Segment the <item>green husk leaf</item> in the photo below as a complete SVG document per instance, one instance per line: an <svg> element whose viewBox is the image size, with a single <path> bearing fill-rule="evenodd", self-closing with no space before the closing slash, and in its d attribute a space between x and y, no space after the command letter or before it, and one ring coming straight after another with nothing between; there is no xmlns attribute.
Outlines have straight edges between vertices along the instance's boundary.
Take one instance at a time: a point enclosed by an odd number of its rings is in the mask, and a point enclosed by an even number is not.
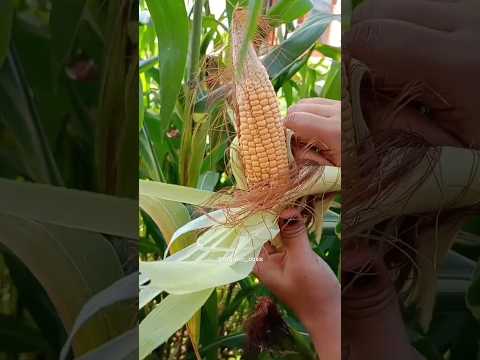
<svg viewBox="0 0 480 360"><path fill-rule="evenodd" d="M182 295L170 295L164 300L151 312L147 316L140 324L139 329L139 358L143 359L166 340L189 320L208 299L214 289L206 289L201 291Z"/></svg>

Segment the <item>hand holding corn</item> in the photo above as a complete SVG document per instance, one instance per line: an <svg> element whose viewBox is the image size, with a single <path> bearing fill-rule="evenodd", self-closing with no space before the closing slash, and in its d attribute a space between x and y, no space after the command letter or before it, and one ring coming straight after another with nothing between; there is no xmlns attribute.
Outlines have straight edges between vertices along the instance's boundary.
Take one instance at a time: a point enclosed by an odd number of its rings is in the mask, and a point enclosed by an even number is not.
<svg viewBox="0 0 480 360"><path fill-rule="evenodd" d="M375 87L398 93L408 84L417 83L423 85L424 89L418 100L429 109L429 117L436 126L453 135L466 147L480 148L479 112L477 84L480 79L479 61L480 53L478 42L480 34L480 2L474 0L456 1L414 1L370 0L364 2L353 11L351 30L345 34L343 43L351 56L366 64L375 74ZM406 51L406 44L408 44L408 55Z"/></svg>
<svg viewBox="0 0 480 360"><path fill-rule="evenodd" d="M320 358L336 360L340 358L340 340L341 336L340 327L340 285L335 275L329 267L311 248L303 217L298 210L292 208L281 212L279 223L281 240L284 247L279 250L267 242L263 248L259 256L261 260L256 263L254 272L260 279L275 295L295 312L310 334Z"/></svg>
<svg viewBox="0 0 480 360"><path fill-rule="evenodd" d="M342 331L343 335L342 345L350 355L350 359L371 359L372 349L376 349L376 358L385 359L418 360L423 359L411 344L401 315L398 296L389 271L386 266L383 258L373 249L353 247L343 248L342 263L342 312L343 324Z"/></svg>
<svg viewBox="0 0 480 360"><path fill-rule="evenodd" d="M303 99L288 109L288 115L285 122L285 126L294 132L294 142L292 148L294 155L297 160L309 160L317 163L322 166L327 165L341 167L341 102L339 101L322 98L310 98Z"/></svg>

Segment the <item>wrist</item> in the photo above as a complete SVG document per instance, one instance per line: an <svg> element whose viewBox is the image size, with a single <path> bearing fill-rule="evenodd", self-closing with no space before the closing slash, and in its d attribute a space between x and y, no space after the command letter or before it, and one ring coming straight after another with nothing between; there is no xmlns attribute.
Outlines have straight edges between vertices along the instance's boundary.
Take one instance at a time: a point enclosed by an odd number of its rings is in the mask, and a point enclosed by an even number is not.
<svg viewBox="0 0 480 360"><path fill-rule="evenodd" d="M312 336L320 330L326 328L336 321L340 324L341 316L341 290L339 282L336 287L330 291L328 295L322 294L321 298L311 304L296 312L300 320L307 330Z"/></svg>

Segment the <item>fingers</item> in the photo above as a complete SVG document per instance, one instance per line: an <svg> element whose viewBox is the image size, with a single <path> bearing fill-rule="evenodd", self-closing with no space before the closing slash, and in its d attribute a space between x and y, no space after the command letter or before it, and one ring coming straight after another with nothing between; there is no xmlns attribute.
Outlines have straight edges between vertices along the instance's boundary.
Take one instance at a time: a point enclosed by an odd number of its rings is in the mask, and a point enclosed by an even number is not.
<svg viewBox="0 0 480 360"><path fill-rule="evenodd" d="M268 251L265 247L263 247L260 252L258 257L263 260L261 261L256 261L253 269L253 273L258 277L261 279L263 278L265 273L266 273L264 264L268 259L269 256Z"/></svg>
<svg viewBox="0 0 480 360"><path fill-rule="evenodd" d="M340 143L340 139L341 123L328 121L323 117L309 113L303 112L293 112L287 116L285 123L286 127L294 131L296 137L308 142L314 140L321 139L327 147L337 149Z"/></svg>
<svg viewBox="0 0 480 360"><path fill-rule="evenodd" d="M338 167L340 163L341 149L341 121L329 121L325 118L311 113L301 112L292 112L286 117L285 126L295 132L295 137L306 143L311 143L318 146L320 151L324 150L327 153L314 155L314 152L304 153L308 156L312 156L318 160L322 159L318 155L322 156Z"/></svg>
<svg viewBox="0 0 480 360"><path fill-rule="evenodd" d="M309 113L320 116L326 118L331 118L339 114L341 110L341 103L339 102L329 104L310 102L304 102L300 101L300 102L293 106L288 109L288 113L290 114L294 112L300 112Z"/></svg>
<svg viewBox="0 0 480 360"><path fill-rule="evenodd" d="M276 252L276 249L269 241L265 243L263 248L262 249L262 250L264 254L268 259L268 257Z"/></svg>
<svg viewBox="0 0 480 360"><path fill-rule="evenodd" d="M280 214L279 223L281 239L286 251L294 256L298 255L299 260L307 251L311 251L304 219L299 210L291 208L284 211Z"/></svg>
<svg viewBox="0 0 480 360"><path fill-rule="evenodd" d="M281 264L281 260L284 255L284 252L278 252L276 248L268 241L261 250L258 256L259 260L255 264L253 269L253 273L263 282L268 285L273 283L274 284L277 278L281 275L282 269Z"/></svg>
<svg viewBox="0 0 480 360"><path fill-rule="evenodd" d="M454 31L456 27L462 20L461 14L456 3L421 0L392 0L388 1L382 0L367 0L356 7L352 15L352 26L367 20L384 19L398 20L425 27L430 29L449 32Z"/></svg>
<svg viewBox="0 0 480 360"><path fill-rule="evenodd" d="M376 79L381 79L382 85L386 87L400 88L414 81L426 83L429 87L441 92L445 87L445 79L439 76L446 65L445 49L451 40L450 34L403 21L390 19L379 19L375 20L369 19L354 25L344 38L346 47L352 57L360 60L365 63L374 71ZM437 104L426 104L433 107ZM432 61L436 58L440 61Z"/></svg>
<svg viewBox="0 0 480 360"><path fill-rule="evenodd" d="M424 139L429 143L435 146L448 146L461 147L462 143L442 127L442 121L434 122L426 116L418 112L417 108L410 106L406 106L387 120L384 115L389 109L388 101L380 101L364 96L362 99L364 102L363 110L369 126L370 130L374 132L379 132L385 130L391 130L396 129L418 134L421 134Z"/></svg>
<svg viewBox="0 0 480 360"><path fill-rule="evenodd" d="M301 146L293 146L293 154L298 164L299 163L314 163L320 166L338 166L340 165L328 159L332 154L321 154L311 149L306 148Z"/></svg>
<svg viewBox="0 0 480 360"><path fill-rule="evenodd" d="M315 97L311 98L306 98L299 100L298 104L304 104L302 103L308 104L327 105L334 105L338 103L339 103L339 101L331 99L318 97Z"/></svg>

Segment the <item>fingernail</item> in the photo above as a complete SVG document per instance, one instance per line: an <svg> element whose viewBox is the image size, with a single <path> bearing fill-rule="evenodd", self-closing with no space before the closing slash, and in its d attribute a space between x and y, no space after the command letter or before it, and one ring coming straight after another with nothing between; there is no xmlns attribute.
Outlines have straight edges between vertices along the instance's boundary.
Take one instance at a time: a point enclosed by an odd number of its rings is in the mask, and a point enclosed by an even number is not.
<svg viewBox="0 0 480 360"><path fill-rule="evenodd" d="M285 223L287 225L292 225L296 224L299 220L296 218L290 218L286 220Z"/></svg>
<svg viewBox="0 0 480 360"><path fill-rule="evenodd" d="M280 225L280 229L282 232L286 229L298 223L298 220L294 218L289 218L285 219L280 219L279 224Z"/></svg>

